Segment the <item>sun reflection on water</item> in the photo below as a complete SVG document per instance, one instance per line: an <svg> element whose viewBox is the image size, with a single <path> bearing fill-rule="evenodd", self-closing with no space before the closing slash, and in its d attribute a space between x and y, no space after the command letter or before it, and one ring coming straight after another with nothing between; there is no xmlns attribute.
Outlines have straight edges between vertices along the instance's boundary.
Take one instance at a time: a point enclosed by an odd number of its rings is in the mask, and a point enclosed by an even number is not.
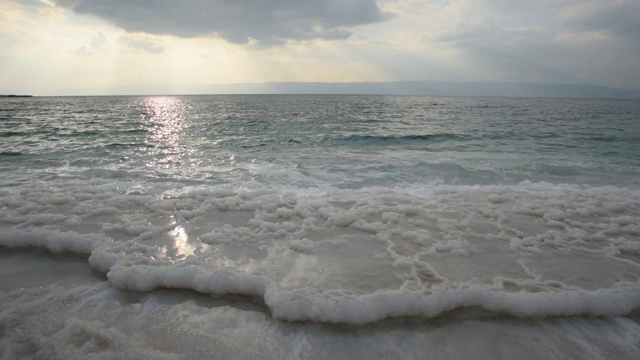
<svg viewBox="0 0 640 360"><path fill-rule="evenodd" d="M174 242L174 246L177 256L184 256L193 255L196 250L196 246L189 243L189 238L184 227L178 226L168 234L173 237Z"/></svg>
<svg viewBox="0 0 640 360"><path fill-rule="evenodd" d="M185 100L174 97L150 97L142 100L144 111L140 116L147 130L147 135L144 141L147 146L143 149L151 156L147 162L147 166L159 171L187 171L195 165L189 158L194 151L183 139L183 135L189 126L188 112L189 108L188 104Z"/></svg>

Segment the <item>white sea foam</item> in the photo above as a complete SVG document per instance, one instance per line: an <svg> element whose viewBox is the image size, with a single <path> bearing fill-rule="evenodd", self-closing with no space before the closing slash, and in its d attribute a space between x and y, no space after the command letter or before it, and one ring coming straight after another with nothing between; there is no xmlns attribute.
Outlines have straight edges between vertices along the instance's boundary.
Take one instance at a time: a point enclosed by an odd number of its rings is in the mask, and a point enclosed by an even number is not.
<svg viewBox="0 0 640 360"><path fill-rule="evenodd" d="M33 247L88 255L91 267L106 274L113 287L143 292L161 288L189 289L208 294L240 294L262 297L276 318L294 321L303 320L360 324L398 316L433 317L456 308L477 306L518 316L577 315L619 315L640 307L640 263L639 252L640 194L634 190L612 187L591 188L583 186L525 182L517 185L463 186L438 185L427 188L366 188L358 190L329 189L319 193L275 189L174 187L169 184L156 184L134 191L127 182L109 184L97 181L88 184L69 182L55 186L6 189L2 194L0 245L7 247Z"/></svg>
<svg viewBox="0 0 640 360"><path fill-rule="evenodd" d="M30 248L28 247L46 249L56 253L63 252L69 252L89 255L94 250L110 240L109 238L95 234L88 234L82 235L74 233L62 233L55 231L45 231L41 230L27 231L23 231L9 230L0 232L0 246L11 248Z"/></svg>

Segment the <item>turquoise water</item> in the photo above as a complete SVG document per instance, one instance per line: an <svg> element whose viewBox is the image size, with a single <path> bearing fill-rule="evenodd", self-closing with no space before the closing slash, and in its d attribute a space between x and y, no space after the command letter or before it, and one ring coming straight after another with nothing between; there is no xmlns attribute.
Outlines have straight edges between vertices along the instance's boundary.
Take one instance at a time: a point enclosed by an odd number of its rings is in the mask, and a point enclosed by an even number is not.
<svg viewBox="0 0 640 360"><path fill-rule="evenodd" d="M267 96L116 97L94 98L41 98L25 100L4 100L0 126L2 168L8 176L4 181L26 181L32 177L50 179L56 176L82 176L83 172L94 170L124 171L138 177L230 182L254 177L248 166L275 166L290 172L279 179L269 179L284 184L327 184L343 187L440 182L454 184L518 183L525 180L632 186L640 165L640 101L620 100L368 96Z"/></svg>
<svg viewBox="0 0 640 360"><path fill-rule="evenodd" d="M92 353L108 358L194 358L215 355L222 358L423 358L427 352L434 358L636 358L640 352L640 160L640 100L613 100L384 96L243 95L239 96L79 97L1 99L0 108L0 349L7 358L84 358Z"/></svg>

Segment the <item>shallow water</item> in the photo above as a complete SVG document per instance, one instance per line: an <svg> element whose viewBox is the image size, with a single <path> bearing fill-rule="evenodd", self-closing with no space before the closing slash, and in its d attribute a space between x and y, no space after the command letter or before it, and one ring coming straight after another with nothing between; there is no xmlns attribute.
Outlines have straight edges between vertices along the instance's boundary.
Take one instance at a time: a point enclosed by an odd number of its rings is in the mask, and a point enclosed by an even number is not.
<svg viewBox="0 0 640 360"><path fill-rule="evenodd" d="M636 358L640 352L640 328L636 312L640 305L640 101L603 100L355 96L188 96L3 99L0 108L0 287L0 342L4 357L65 358L167 357L302 358L459 358Z"/></svg>

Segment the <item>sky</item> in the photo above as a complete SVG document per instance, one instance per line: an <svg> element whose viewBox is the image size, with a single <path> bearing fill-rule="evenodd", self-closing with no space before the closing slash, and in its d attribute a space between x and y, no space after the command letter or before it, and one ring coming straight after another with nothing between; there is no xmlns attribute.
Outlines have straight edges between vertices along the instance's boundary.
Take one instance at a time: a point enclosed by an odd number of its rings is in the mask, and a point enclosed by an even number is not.
<svg viewBox="0 0 640 360"><path fill-rule="evenodd" d="M516 82L561 84L601 85L619 88L640 88L640 0L272 0L0 0L0 94L23 93L38 95L94 95L103 94L194 93L207 84L280 82L366 82L417 80Z"/></svg>

